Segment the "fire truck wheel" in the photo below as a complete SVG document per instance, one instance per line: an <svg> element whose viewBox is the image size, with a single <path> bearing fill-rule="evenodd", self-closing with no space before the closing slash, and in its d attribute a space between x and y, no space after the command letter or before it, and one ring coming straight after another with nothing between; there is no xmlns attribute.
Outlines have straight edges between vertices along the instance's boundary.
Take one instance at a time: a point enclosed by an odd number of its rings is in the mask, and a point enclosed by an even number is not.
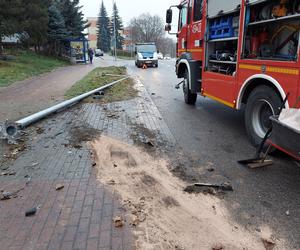
<svg viewBox="0 0 300 250"><path fill-rule="evenodd" d="M183 89L184 96L185 102L186 103L192 105L194 105L196 102L197 98L197 94L192 93L189 88L189 73L187 69L185 72L184 78Z"/></svg>
<svg viewBox="0 0 300 250"><path fill-rule="evenodd" d="M246 105L245 114L245 124L248 136L251 142L254 146L258 146L260 144L268 129L271 125L270 116L278 114L279 108L281 106L282 100L275 91L271 88L267 86L260 86L255 88L250 95Z"/></svg>

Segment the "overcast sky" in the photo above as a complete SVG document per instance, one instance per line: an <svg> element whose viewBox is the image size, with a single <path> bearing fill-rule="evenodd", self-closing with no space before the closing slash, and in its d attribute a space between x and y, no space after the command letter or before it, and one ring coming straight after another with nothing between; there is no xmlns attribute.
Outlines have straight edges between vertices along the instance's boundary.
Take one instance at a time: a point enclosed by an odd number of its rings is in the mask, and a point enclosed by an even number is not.
<svg viewBox="0 0 300 250"><path fill-rule="evenodd" d="M131 18L139 15L143 13L148 12L152 15L156 14L162 17L165 22L165 13L167 9L168 9L170 5L179 4L179 0L115 0L124 23L124 25L127 25ZM94 17L98 16L99 11L102 0L80 0L81 5L83 5L83 11L86 17ZM112 0L103 0L105 6L110 16L112 8Z"/></svg>

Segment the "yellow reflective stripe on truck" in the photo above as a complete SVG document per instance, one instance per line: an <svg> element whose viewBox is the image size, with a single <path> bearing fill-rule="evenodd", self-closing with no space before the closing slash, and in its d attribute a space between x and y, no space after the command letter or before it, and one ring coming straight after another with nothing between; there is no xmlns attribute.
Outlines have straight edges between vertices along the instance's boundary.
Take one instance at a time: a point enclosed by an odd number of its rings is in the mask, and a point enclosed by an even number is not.
<svg viewBox="0 0 300 250"><path fill-rule="evenodd" d="M266 66L254 65L244 64L240 64L239 67L240 69L244 69L255 70L266 73L277 73L293 75L299 75L299 70L297 69L286 68L282 67ZM263 67L265 67L265 70L263 70Z"/></svg>

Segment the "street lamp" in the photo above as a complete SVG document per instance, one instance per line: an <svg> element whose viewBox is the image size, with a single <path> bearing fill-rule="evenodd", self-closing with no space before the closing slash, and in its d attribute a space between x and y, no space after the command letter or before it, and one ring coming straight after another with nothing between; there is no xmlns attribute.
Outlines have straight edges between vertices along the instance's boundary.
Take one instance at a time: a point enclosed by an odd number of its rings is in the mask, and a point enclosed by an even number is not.
<svg viewBox="0 0 300 250"><path fill-rule="evenodd" d="M115 20L116 18L114 10L115 1L113 0L112 0L113 6L113 13L114 25L113 23L114 27L114 49L115 61L117 61L117 43L116 38L117 40L116 35L116 20Z"/></svg>

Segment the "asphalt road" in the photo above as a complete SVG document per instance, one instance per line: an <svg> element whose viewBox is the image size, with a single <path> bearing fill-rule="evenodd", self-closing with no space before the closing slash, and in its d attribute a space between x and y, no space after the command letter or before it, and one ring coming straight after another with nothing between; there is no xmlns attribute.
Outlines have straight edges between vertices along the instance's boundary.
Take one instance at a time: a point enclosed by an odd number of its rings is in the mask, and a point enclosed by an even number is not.
<svg viewBox="0 0 300 250"><path fill-rule="evenodd" d="M237 160L252 158L256 150L249 144L244 126L243 111L236 111L207 98L199 97L195 106L189 106L184 103L182 90L175 90L174 85L179 82L174 71L175 60L161 61L158 68L138 69L131 60L126 62L130 74L136 75L146 87L178 143L187 156L192 158L199 169L199 173L203 181L214 182L230 181L234 188L234 192L227 194L224 200L231 215L233 222L242 225L251 231L255 231L258 235L270 232L280 242L286 244L287 249L300 249L300 165L282 154L276 157L272 166L254 170L248 169L237 164ZM216 170L210 174L204 169L212 165Z"/></svg>

